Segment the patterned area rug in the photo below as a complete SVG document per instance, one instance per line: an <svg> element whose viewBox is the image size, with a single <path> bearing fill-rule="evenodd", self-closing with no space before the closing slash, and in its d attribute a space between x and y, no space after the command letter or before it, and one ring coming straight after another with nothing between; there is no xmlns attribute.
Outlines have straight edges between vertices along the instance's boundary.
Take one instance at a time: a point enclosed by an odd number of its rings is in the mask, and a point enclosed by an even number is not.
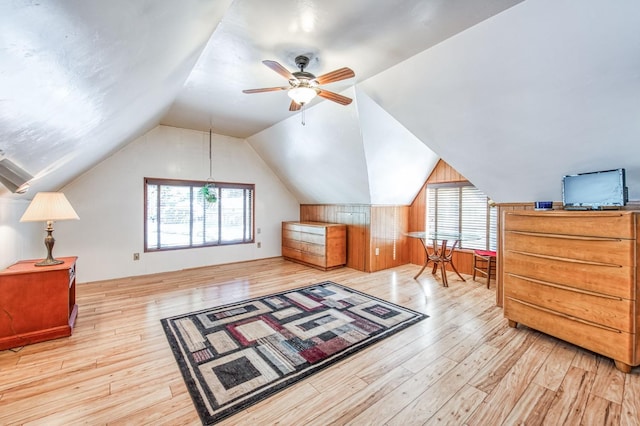
<svg viewBox="0 0 640 426"><path fill-rule="evenodd" d="M235 413L348 356L423 319L427 316L326 280L319 284L161 320L167 337L199 414L204 424L212 424Z"/></svg>

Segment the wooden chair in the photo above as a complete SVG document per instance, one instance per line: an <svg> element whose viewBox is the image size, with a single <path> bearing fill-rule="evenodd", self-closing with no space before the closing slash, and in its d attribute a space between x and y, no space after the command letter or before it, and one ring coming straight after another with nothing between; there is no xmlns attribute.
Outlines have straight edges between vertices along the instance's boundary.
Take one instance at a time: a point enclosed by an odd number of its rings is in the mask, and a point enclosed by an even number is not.
<svg viewBox="0 0 640 426"><path fill-rule="evenodd" d="M490 284L491 276L496 276L496 251L478 250L474 250L473 257L473 280L476 281L476 274L479 273L487 277L487 288L490 288Z"/></svg>

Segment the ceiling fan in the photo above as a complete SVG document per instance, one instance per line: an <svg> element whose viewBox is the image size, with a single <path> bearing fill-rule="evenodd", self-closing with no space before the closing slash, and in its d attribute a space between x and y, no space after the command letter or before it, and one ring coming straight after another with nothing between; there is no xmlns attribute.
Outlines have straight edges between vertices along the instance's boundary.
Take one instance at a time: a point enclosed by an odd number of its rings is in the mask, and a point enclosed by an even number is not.
<svg viewBox="0 0 640 426"><path fill-rule="evenodd" d="M300 70L293 73L289 71L276 61L266 60L262 61L265 65L285 78L289 80L289 86L242 90L246 94L285 90L288 90L288 95L292 100L289 109L291 111L298 111L306 104L312 100L316 95L343 105L349 105L352 101L352 99L324 89L320 89L318 86L331 83L350 78L355 76L354 71L347 67L344 67L322 75L318 77L304 70L309 63L309 57L302 55L295 57L295 62Z"/></svg>

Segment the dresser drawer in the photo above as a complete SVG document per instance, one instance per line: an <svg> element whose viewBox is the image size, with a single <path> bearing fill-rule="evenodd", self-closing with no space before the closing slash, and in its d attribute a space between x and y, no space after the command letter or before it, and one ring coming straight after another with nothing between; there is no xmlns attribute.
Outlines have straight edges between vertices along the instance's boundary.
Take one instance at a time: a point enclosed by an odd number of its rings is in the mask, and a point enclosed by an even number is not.
<svg viewBox="0 0 640 426"><path fill-rule="evenodd" d="M541 212L529 211L505 212L505 231L518 231L553 234L604 237L635 238L635 222L633 213L624 211L608 212L582 212L560 211Z"/></svg>
<svg viewBox="0 0 640 426"><path fill-rule="evenodd" d="M630 239L574 236L554 234L545 234L516 231L507 231L504 246L504 251L571 259L578 261L591 262L613 267L625 266L630 267L635 264L635 241Z"/></svg>
<svg viewBox="0 0 640 426"><path fill-rule="evenodd" d="M316 256L324 256L326 251L326 247L325 245L306 243L302 242L304 243L301 243L302 247L302 251L309 253Z"/></svg>
<svg viewBox="0 0 640 426"><path fill-rule="evenodd" d="M306 252L302 252L302 256L300 260L301 260L306 263L318 266L323 268L327 267L326 257L323 255L317 255L312 253Z"/></svg>
<svg viewBox="0 0 640 426"><path fill-rule="evenodd" d="M290 259L301 260L302 258L302 251L297 249L282 246L282 256Z"/></svg>
<svg viewBox="0 0 640 426"><path fill-rule="evenodd" d="M311 233L305 231L301 231L299 237L300 241L315 244L324 245L326 240L326 238L325 234Z"/></svg>
<svg viewBox="0 0 640 426"><path fill-rule="evenodd" d="M599 264L580 262L567 258L553 258L508 251L505 255L503 261L503 272L505 276L511 274L578 289L626 299L635 299L635 287L631 284L635 278L634 272L635 268L627 266L603 266ZM506 293L509 284L505 278L504 288Z"/></svg>
<svg viewBox="0 0 640 426"><path fill-rule="evenodd" d="M505 316L511 320L587 349L630 365L636 365L635 342L635 335L584 321L573 319L565 315L510 298L505 297Z"/></svg>
<svg viewBox="0 0 640 426"><path fill-rule="evenodd" d="M505 297L538 306L548 310L561 313L568 317L593 323L625 332L632 333L634 325L633 321L634 305L631 300L584 291L545 282L532 280L528 278L515 275L506 274Z"/></svg>
<svg viewBox="0 0 640 426"><path fill-rule="evenodd" d="M293 231L310 233L312 234L325 235L325 226L320 224L309 223L291 222L283 222L283 230L288 230Z"/></svg>

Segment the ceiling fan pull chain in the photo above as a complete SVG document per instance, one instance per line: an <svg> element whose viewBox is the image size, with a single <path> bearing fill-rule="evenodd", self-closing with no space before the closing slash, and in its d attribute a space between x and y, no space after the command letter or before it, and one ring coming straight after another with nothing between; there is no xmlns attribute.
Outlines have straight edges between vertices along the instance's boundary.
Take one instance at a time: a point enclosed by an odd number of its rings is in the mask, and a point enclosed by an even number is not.
<svg viewBox="0 0 640 426"><path fill-rule="evenodd" d="M306 125L305 120L305 104L302 104L301 113L301 123L304 127Z"/></svg>

